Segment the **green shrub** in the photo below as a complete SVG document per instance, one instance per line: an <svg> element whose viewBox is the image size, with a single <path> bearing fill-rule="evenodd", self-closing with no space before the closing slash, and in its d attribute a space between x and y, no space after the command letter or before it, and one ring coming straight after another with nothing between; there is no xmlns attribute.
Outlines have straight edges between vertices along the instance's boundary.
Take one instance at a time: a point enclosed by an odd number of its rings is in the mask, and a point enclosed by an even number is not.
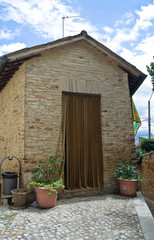
<svg viewBox="0 0 154 240"><path fill-rule="evenodd" d="M59 155L55 155L57 156L49 156L46 162L47 163L42 166L38 166L32 173L32 180L29 184L27 189L31 189L35 187L44 187L50 189L51 192L57 193L57 189L64 188L63 181L60 176L62 170L61 165L63 159L61 159ZM47 194L50 195L50 193ZM56 189L54 189L55 187Z"/></svg>
<svg viewBox="0 0 154 240"><path fill-rule="evenodd" d="M138 163L141 164L142 162L142 157L143 155L152 151L154 151L154 139L145 139L143 140L142 141L140 147L136 149L136 154Z"/></svg>
<svg viewBox="0 0 154 240"><path fill-rule="evenodd" d="M36 167L36 168L32 173L32 181L39 183L41 183L45 185L51 184L55 182L59 179L60 174L62 170L61 167L61 163L63 160L59 157L61 156L57 155L55 156L49 156L47 160L45 165Z"/></svg>
<svg viewBox="0 0 154 240"><path fill-rule="evenodd" d="M137 162L140 164L142 163L142 157L146 152L141 149L142 148L137 148L136 151Z"/></svg>
<svg viewBox="0 0 154 240"><path fill-rule="evenodd" d="M141 144L140 149L146 153L153 151L154 151L154 139L146 139L142 140Z"/></svg>
<svg viewBox="0 0 154 240"><path fill-rule="evenodd" d="M138 171L135 166L124 163L121 163L119 168L116 169L114 173L116 177L123 179L126 179L131 180L135 179L139 181L143 181L142 180L141 176L140 176Z"/></svg>

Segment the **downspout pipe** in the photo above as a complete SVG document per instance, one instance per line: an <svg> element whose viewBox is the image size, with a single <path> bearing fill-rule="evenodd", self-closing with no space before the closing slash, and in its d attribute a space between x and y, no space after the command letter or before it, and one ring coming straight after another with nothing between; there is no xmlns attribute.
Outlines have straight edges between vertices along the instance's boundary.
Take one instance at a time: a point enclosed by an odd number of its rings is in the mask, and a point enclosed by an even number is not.
<svg viewBox="0 0 154 240"><path fill-rule="evenodd" d="M8 60L8 58L4 56L1 56L0 59L0 74L2 72L4 68L6 63Z"/></svg>

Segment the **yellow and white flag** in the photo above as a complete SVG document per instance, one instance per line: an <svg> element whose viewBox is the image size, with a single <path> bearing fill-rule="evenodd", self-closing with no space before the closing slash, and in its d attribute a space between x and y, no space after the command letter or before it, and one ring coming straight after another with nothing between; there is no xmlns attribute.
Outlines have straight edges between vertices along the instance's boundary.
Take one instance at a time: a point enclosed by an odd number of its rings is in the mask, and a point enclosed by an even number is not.
<svg viewBox="0 0 154 240"><path fill-rule="evenodd" d="M141 121L139 116L135 105L133 99L132 100L132 104L133 118L134 132L134 137L137 133L138 129L141 125Z"/></svg>

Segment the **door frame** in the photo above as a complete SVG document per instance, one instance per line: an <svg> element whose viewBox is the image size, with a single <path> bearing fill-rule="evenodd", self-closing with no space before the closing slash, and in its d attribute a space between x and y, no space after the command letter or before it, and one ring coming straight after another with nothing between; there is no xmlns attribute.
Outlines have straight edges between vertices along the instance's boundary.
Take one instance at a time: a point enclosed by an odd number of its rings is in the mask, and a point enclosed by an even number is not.
<svg viewBox="0 0 154 240"><path fill-rule="evenodd" d="M101 175L102 179L102 186L101 190L103 187L103 154L102 139L102 116L101 111L102 113L101 108L101 94L86 93L76 92L62 91L62 105L63 103L63 96L68 95L77 96L77 95L81 96L85 96L98 97L100 101L100 125L101 123L100 129L100 133L101 149L101 165L102 173L101 171L102 177ZM63 138L63 151L65 152L64 155L65 157L66 149L66 131L65 134L65 138ZM64 162L64 180L65 178L65 160ZM64 111L63 109L62 111Z"/></svg>

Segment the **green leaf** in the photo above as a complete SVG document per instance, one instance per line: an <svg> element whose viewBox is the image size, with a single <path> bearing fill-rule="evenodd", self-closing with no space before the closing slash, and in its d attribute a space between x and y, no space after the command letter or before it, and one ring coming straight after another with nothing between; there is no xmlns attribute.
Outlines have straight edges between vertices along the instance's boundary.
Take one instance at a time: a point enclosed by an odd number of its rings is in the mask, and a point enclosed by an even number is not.
<svg viewBox="0 0 154 240"><path fill-rule="evenodd" d="M36 168L32 173L32 181L29 183L28 188L30 189L34 187L43 187L48 188L50 189L49 193L53 192L56 193L57 193L57 189L61 188L62 189L66 187L63 185L63 181L60 177L60 174L62 170L61 168L61 164L63 160L60 157L60 155L55 155L57 156L49 156L45 164L41 166L36 167Z"/></svg>
<svg viewBox="0 0 154 240"><path fill-rule="evenodd" d="M116 169L114 173L115 173L115 177L116 176L119 178L131 180L136 179L138 180L142 178L138 178L139 174L137 169L132 165L127 165L129 164L122 163L120 167Z"/></svg>
<svg viewBox="0 0 154 240"><path fill-rule="evenodd" d="M152 62L151 61L150 66L146 65L147 70L150 76L151 76L152 90L153 92L154 90L154 62ZM154 60L154 55L153 58Z"/></svg>

